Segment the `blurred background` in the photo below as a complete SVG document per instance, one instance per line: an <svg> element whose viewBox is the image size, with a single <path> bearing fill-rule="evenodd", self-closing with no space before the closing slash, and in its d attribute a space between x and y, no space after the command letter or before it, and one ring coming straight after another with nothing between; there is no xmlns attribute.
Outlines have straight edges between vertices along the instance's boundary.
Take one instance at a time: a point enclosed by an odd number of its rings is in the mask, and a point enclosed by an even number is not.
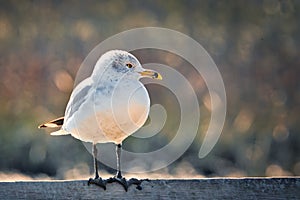
<svg viewBox="0 0 300 200"><path fill-rule="evenodd" d="M170 53L151 50L133 52L143 63L158 62L173 66L188 78L198 96L201 113L200 127L195 141L179 159L168 167L155 172L135 176L154 178L224 177L265 176L300 176L300 170L300 85L298 81L300 73L300 2L288 0L284 1L273 0L235 1L159 1L89 1L0 1L0 153L0 180L57 179L88 179L92 173L92 157L81 142L69 136L51 137L48 131L36 129L40 123L62 115L75 81L76 73L84 59L95 46L107 38L122 31L139 27L155 26L167 28L182 32L196 40L206 49L217 65L223 78L227 95L227 115L222 135L212 152L203 159L198 159L198 152L210 119L210 98L203 80L186 61ZM161 95L163 89L149 84L151 96L158 95L161 104L165 104L170 117L163 130L152 140L140 142L133 138L128 138L124 143L124 149L133 149L139 145L144 147L143 151L154 150L162 146L173 138L173 133L177 126L178 117L177 102L171 94ZM115 171L101 164L101 173L108 177Z"/></svg>

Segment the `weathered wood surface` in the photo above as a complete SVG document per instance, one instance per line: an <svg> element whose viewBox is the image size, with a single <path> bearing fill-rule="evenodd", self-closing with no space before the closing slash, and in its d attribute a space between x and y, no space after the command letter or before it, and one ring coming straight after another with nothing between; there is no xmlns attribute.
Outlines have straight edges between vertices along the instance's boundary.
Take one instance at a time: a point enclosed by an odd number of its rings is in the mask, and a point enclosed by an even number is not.
<svg viewBox="0 0 300 200"><path fill-rule="evenodd" d="M17 182L0 182L0 199L187 199L273 199L300 199L300 178L247 178L239 179L218 178L214 179L206 179L184 180L180 179L143 181L142 185L142 190L138 190L135 186L131 186L126 193L122 186L116 183L108 184L106 191L94 185L87 186L87 181L47 181Z"/></svg>

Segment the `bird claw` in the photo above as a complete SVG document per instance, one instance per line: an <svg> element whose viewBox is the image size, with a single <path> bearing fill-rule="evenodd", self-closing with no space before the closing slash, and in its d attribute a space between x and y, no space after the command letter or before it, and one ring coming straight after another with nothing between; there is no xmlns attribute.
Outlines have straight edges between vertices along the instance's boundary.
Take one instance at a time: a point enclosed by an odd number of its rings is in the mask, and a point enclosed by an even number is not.
<svg viewBox="0 0 300 200"><path fill-rule="evenodd" d="M132 178L128 180L124 179L126 178L120 177L112 177L107 180L107 183L111 183L116 182L122 185L126 192L127 192L129 187L132 185L138 185L135 187L139 190L140 190L143 188L139 185L141 185L142 181L135 178Z"/></svg>
<svg viewBox="0 0 300 200"><path fill-rule="evenodd" d="M106 185L107 181L106 181L101 178L97 178L93 179L91 177L88 181L88 185L93 184L103 188L105 191L106 189Z"/></svg>

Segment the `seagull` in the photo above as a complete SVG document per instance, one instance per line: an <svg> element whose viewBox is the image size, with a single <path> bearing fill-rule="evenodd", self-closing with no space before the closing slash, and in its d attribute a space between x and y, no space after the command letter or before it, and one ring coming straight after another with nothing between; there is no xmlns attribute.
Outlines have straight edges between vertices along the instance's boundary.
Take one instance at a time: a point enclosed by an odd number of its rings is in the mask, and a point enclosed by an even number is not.
<svg viewBox="0 0 300 200"><path fill-rule="evenodd" d="M122 50L112 50L103 54L98 60L93 70L92 74L77 85L72 92L63 117L58 118L45 123L38 126L38 128L51 128L60 127L60 130L50 133L55 136L66 135L70 135L79 140L92 143L92 148L94 163L95 178L90 178L87 185L94 184L106 189L106 183L119 182L127 192L129 186L133 184L137 185L138 190L142 181L133 178L127 181L122 175L121 168L121 159L122 141L142 127L148 117L150 106L150 99L147 91L143 84L139 81L141 77L146 77L161 80L162 76L154 70L144 69L136 57L130 53ZM98 174L97 147L97 143L113 143L116 145L117 165L117 172L115 176L106 180L102 179Z"/></svg>

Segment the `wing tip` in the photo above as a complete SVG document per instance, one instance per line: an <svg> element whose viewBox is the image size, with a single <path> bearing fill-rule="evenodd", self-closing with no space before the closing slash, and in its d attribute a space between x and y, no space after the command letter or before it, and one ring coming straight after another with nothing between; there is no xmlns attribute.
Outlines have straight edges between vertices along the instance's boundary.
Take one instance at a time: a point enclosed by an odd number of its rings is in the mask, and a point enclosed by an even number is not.
<svg viewBox="0 0 300 200"><path fill-rule="evenodd" d="M42 124L38 126L38 130L39 129L45 128L48 127L43 124Z"/></svg>
<svg viewBox="0 0 300 200"><path fill-rule="evenodd" d="M42 124L38 126L39 129L44 128L55 128L60 127L62 126L64 121L64 117L59 117L61 118L58 118L49 122Z"/></svg>
<svg viewBox="0 0 300 200"><path fill-rule="evenodd" d="M54 123L46 123L38 126L39 129L46 128L57 128L62 126L60 125L58 125Z"/></svg>

